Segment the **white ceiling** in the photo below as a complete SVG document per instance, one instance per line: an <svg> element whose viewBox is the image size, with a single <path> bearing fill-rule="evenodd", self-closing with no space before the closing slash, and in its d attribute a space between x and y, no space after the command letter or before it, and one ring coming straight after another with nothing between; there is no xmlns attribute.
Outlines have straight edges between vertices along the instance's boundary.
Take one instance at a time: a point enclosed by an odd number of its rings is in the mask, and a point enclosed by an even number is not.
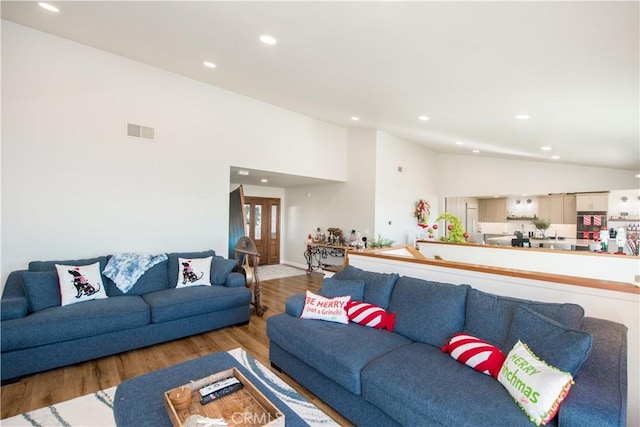
<svg viewBox="0 0 640 427"><path fill-rule="evenodd" d="M374 128L442 152L488 156L547 162L552 154L561 157L556 162L640 171L639 2L291 2L177 2L153 1L129 2L50 2L60 9L59 14L46 11L33 2L2 2L2 18L170 71L341 126ZM275 46L263 45L257 37L268 33L279 40ZM531 120L516 120L515 114L529 113ZM215 62L216 69L204 68L202 61ZM540 149L544 144L553 148L549 153ZM420 122L420 114L431 118Z"/></svg>

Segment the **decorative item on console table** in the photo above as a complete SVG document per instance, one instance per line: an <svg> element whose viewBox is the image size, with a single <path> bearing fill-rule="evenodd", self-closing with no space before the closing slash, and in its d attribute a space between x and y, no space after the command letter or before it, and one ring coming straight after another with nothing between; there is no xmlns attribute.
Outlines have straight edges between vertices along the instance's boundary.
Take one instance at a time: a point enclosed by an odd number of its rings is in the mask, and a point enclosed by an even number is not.
<svg viewBox="0 0 640 427"><path fill-rule="evenodd" d="M347 265L348 259L348 252L351 247L344 245L332 245L324 243L318 243L312 242L307 244L304 254L308 266L307 271L308 274L315 270L323 269L331 271L339 271ZM341 265L331 264L327 262L328 257L343 257L343 261Z"/></svg>
<svg viewBox="0 0 640 427"><path fill-rule="evenodd" d="M327 236L326 243L332 245L344 245L345 243L345 239L341 229L339 228L332 227L327 229L329 235Z"/></svg>

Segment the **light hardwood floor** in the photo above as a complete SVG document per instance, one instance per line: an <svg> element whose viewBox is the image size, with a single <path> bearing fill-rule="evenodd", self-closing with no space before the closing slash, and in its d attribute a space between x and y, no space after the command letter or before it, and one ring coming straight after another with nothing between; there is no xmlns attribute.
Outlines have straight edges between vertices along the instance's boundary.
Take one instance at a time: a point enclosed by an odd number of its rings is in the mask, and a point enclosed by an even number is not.
<svg viewBox="0 0 640 427"><path fill-rule="evenodd" d="M239 347L243 348L263 364L269 367L268 350L269 341L266 335L266 319L272 315L282 313L288 296L308 290L316 292L321 288L323 275L315 273L261 282L262 303L269 308L261 318L252 314L249 325L227 328L123 353L91 361L28 376L16 383L2 386L0 399L2 419L117 385L130 378L215 352L226 351ZM342 425L350 425L349 422L285 374L277 374Z"/></svg>

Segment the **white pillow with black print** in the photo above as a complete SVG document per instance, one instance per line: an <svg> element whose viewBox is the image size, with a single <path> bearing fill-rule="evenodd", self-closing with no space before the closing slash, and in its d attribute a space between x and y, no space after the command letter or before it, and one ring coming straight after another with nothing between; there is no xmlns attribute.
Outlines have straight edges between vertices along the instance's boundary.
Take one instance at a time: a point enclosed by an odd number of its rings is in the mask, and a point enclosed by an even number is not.
<svg viewBox="0 0 640 427"><path fill-rule="evenodd" d="M211 286L210 279L211 264L213 256L210 256L205 258L194 258L190 259L186 258L178 258L179 267L178 280L175 288L181 288L195 286Z"/></svg>
<svg viewBox="0 0 640 427"><path fill-rule="evenodd" d="M63 265L55 264L59 281L61 300L61 306L69 305L74 303L106 298L107 296L100 269L100 264L97 262L93 264L82 266Z"/></svg>

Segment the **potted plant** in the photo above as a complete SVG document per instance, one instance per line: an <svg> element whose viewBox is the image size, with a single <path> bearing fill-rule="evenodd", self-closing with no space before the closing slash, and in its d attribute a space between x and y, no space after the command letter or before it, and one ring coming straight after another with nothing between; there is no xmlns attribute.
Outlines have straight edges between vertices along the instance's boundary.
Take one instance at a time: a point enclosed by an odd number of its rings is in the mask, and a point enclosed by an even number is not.
<svg viewBox="0 0 640 427"><path fill-rule="evenodd" d="M546 230L550 227L551 223L550 219L540 218L542 217L536 217L532 222L535 227L537 230L541 230L542 237L546 239Z"/></svg>

